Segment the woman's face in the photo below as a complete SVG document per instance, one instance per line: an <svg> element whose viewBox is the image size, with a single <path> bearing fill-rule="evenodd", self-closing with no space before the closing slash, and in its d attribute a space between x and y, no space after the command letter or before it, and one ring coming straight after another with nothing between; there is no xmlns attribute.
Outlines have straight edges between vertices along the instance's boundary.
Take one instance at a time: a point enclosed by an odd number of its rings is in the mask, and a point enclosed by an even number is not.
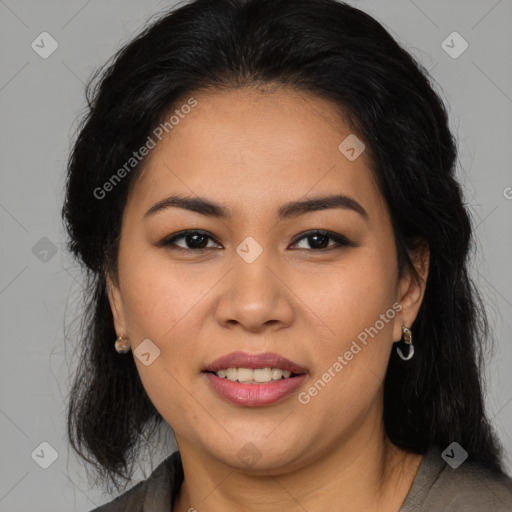
<svg viewBox="0 0 512 512"><path fill-rule="evenodd" d="M283 88L268 92L244 89L193 94L197 104L149 154L144 172L133 187L124 212L119 250L119 282L111 285L110 298L118 334L128 335L134 359L145 389L161 415L173 428L180 450L196 450L232 467L279 471L308 464L321 454L334 453L341 445L361 449L380 433L384 378L393 341L401 339L401 324L412 325L424 292L407 274L399 281L394 237L386 204L375 183L366 153L351 138L338 148L351 133L327 101ZM261 381L282 373L261 368L287 368L300 375L264 384L240 384L206 370L245 367L243 371L228 370L230 378ZM217 205L196 207L162 202L174 195ZM315 199L345 195L316 205ZM185 230L200 230L199 234L182 236ZM229 358L212 367L214 362L225 355ZM296 364L290 368L279 356ZM242 352L241 360L229 355Z"/></svg>

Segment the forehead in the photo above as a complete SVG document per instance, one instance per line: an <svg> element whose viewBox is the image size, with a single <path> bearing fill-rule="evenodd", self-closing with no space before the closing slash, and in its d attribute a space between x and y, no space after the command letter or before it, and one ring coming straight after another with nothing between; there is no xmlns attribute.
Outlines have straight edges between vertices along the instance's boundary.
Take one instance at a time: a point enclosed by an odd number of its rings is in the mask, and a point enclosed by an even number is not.
<svg viewBox="0 0 512 512"><path fill-rule="evenodd" d="M191 95L198 104L179 117L179 121L149 154L139 179L133 188L129 203L146 204L178 191L190 195L200 195L221 201L225 204L252 204L259 207L271 206L308 195L335 193L348 194L376 208L384 206L375 182L369 156L363 151L354 161L348 158L342 141L355 137L334 103L309 94L282 87L260 90L252 88L200 91ZM177 103L173 112L181 108Z"/></svg>

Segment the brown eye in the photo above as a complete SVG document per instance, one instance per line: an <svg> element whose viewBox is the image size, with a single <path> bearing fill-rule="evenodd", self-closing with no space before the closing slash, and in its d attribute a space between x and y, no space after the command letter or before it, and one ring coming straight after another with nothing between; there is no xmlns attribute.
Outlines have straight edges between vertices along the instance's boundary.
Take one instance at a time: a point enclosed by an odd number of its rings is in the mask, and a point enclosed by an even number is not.
<svg viewBox="0 0 512 512"><path fill-rule="evenodd" d="M314 230L303 234L292 243L296 246L298 242L305 240L309 247L299 247L299 249L314 250L330 250L334 248L338 248L341 246L352 245L348 239L342 235L341 235L327 231L319 230ZM336 243L329 245L329 239Z"/></svg>
<svg viewBox="0 0 512 512"><path fill-rule="evenodd" d="M197 230L186 230L172 235L166 238L157 245L175 250L194 251L198 251L221 247L209 233ZM308 246L298 247L298 249L312 250L316 252L327 251L345 246L354 246L346 237L332 232L321 230L314 230L301 234L301 237L296 238L292 245L296 246L300 243L304 243ZM214 241L214 245L208 245L210 241Z"/></svg>
<svg viewBox="0 0 512 512"><path fill-rule="evenodd" d="M188 230L173 235L163 240L159 245L171 248L171 249L186 250L202 250L212 248L211 246L208 246L208 240L215 240L206 232L194 230ZM183 239L182 245L177 244L176 242L181 240Z"/></svg>

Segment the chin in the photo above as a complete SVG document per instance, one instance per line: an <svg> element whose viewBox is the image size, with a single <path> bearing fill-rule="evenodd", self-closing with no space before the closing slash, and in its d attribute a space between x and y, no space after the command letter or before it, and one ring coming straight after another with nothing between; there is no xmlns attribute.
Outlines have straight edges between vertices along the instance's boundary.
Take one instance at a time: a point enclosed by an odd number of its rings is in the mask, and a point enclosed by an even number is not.
<svg viewBox="0 0 512 512"><path fill-rule="evenodd" d="M273 474L277 475L286 472L291 466L295 465L299 454L299 447L296 442L291 442L294 436L289 436L286 445L283 440L278 438L271 440L267 437L254 435L252 438L246 434L243 438L231 437L224 442L216 443L212 446L205 445L204 448L211 456L227 466L231 468L253 474L260 474L264 475Z"/></svg>

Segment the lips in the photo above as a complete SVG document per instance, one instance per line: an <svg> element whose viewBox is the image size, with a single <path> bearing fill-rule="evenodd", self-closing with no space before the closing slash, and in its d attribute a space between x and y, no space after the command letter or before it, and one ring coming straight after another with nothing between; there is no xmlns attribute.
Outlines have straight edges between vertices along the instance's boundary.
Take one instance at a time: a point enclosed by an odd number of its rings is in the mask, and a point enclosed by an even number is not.
<svg viewBox="0 0 512 512"><path fill-rule="evenodd" d="M202 372L213 391L223 399L236 405L246 407L263 407L276 404L284 400L299 389L307 378L307 369L284 357L274 353L251 354L243 352L233 352L217 359L208 365ZM277 368L292 373L289 377L262 383L243 383L219 377L215 372L230 368L242 368L255 370L265 368Z"/></svg>
<svg viewBox="0 0 512 512"><path fill-rule="evenodd" d="M229 354L222 356L206 366L203 371L206 372L216 372L219 370L230 368L248 368L252 369L269 368L279 368L283 370L287 370L296 375L307 373L307 369L292 361L278 354L267 352L259 354L252 354L244 352L234 352Z"/></svg>

